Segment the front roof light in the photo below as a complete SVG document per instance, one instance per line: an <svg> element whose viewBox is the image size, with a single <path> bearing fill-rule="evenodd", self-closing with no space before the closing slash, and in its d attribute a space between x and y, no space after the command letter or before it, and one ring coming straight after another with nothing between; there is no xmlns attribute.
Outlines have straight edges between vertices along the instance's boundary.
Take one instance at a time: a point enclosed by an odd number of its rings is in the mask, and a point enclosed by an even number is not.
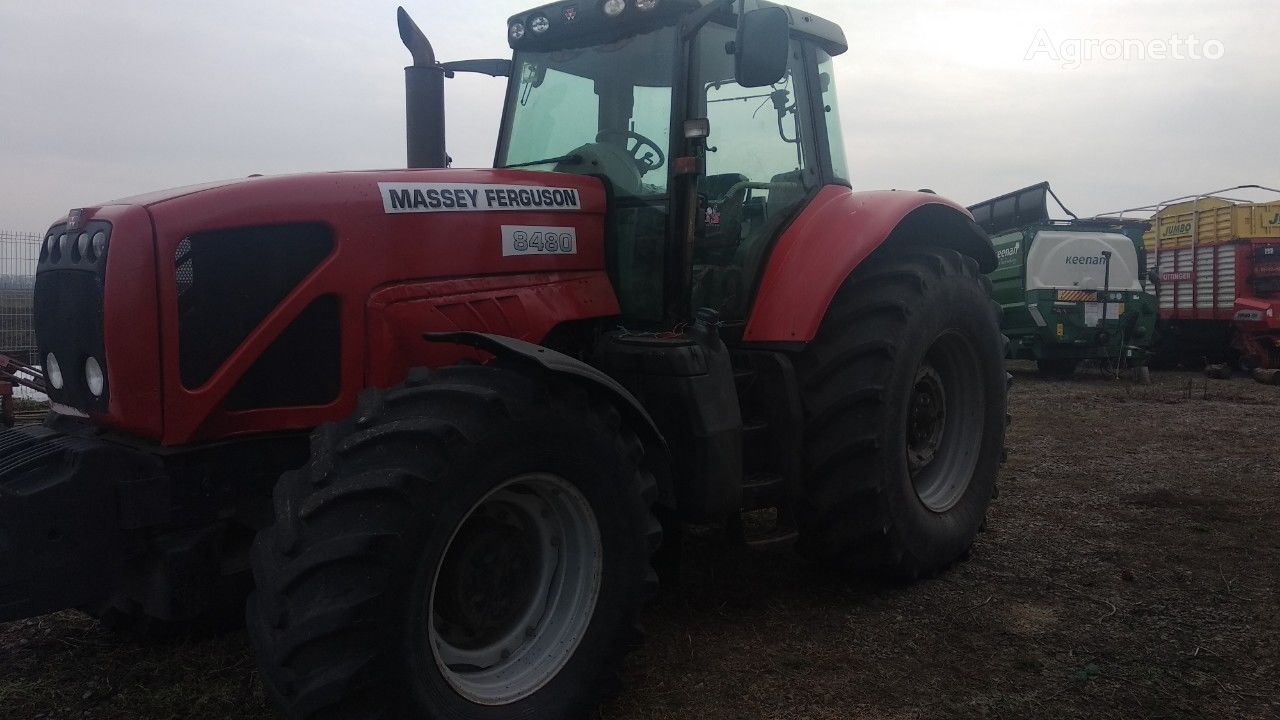
<svg viewBox="0 0 1280 720"><path fill-rule="evenodd" d="M618 17L626 10L626 0L606 0L602 8L604 13L610 17Z"/></svg>
<svg viewBox="0 0 1280 720"><path fill-rule="evenodd" d="M95 260L104 257L107 247L107 236L105 232L99 231L93 235L92 242L92 249Z"/></svg>
<svg viewBox="0 0 1280 720"><path fill-rule="evenodd" d="M636 0L636 5L639 10L645 12L651 11L657 7L660 1L661 0Z"/></svg>
<svg viewBox="0 0 1280 720"><path fill-rule="evenodd" d="M530 29L536 34L543 34L549 31L550 27L550 20L544 15L536 15L530 19L529 24Z"/></svg>
<svg viewBox="0 0 1280 720"><path fill-rule="evenodd" d="M77 247L80 260L89 259L89 254L91 247L91 236L87 233L82 233L78 238Z"/></svg>
<svg viewBox="0 0 1280 720"><path fill-rule="evenodd" d="M509 33L512 40L518 41L524 38L526 33L526 29L524 24L520 22L515 22L510 25Z"/></svg>

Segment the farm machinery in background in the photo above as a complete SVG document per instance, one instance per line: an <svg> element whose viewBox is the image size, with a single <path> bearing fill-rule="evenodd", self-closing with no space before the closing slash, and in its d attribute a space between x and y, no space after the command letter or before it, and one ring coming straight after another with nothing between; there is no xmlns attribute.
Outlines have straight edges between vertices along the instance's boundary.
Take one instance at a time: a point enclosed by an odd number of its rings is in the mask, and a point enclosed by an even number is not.
<svg viewBox="0 0 1280 720"><path fill-rule="evenodd" d="M1103 215L1121 221L1135 215L1149 215L1150 229L1143 235L1149 280L1159 299L1156 358L1160 365L1198 367L1206 362L1237 364L1246 370L1280 368L1280 197L1267 202L1255 202L1231 196L1246 191L1280 195L1280 190L1256 185L1244 185L1222 190L1177 198L1154 205Z"/></svg>
<svg viewBox="0 0 1280 720"><path fill-rule="evenodd" d="M1042 374L1069 378L1083 361L1097 361L1115 373L1134 368L1143 378L1157 320L1156 299L1143 285L1141 238L1150 223L1128 220L1080 219L1068 210L1045 182L969 207L977 222L992 236L999 264L990 275L994 297L1002 308L1002 329L1009 338L1008 358L1036 361ZM1051 196L1071 219L1052 220L1048 202Z"/></svg>
<svg viewBox="0 0 1280 720"><path fill-rule="evenodd" d="M772 508L802 554L834 568L921 578L963 559L983 526L1003 452L1007 384L999 323L982 274L997 268L991 241L964 208L930 193L852 191L841 136L833 60L848 49L838 26L799 10L753 0L570 0L512 16L503 28L515 58L444 63L402 8L399 31L415 62L406 72L409 169L246 179L163 192L75 210L45 233L35 283L35 325L54 412L44 426L0 433L0 621L77 607L116 625L177 628L246 617L269 698L290 718L562 718L586 716L613 687L660 568L672 568L684 524L735 524L745 512ZM444 138L444 83L460 71L508 79L495 169L449 170Z"/></svg>
<svg viewBox="0 0 1280 720"><path fill-rule="evenodd" d="M33 421L38 422L44 418L45 411L18 410L16 406L15 389L24 388L43 396L47 390L42 369L19 361L6 355L0 355L0 424L11 429L17 424L25 424Z"/></svg>

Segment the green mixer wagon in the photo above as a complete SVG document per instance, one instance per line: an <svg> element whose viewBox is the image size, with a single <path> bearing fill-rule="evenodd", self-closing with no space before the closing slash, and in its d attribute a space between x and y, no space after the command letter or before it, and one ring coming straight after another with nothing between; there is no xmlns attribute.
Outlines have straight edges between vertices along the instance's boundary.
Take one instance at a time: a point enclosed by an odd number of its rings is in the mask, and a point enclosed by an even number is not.
<svg viewBox="0 0 1280 720"><path fill-rule="evenodd" d="M1097 361L1114 371L1146 368L1158 312L1156 297L1146 289L1142 237L1150 223L1107 219L1080 219L1064 207L1046 182L971 206L975 219L992 237L1000 264L990 275L994 299L1002 306L1002 329L1009 338L1008 358L1036 361L1042 374L1069 378L1083 361ZM1051 196L1069 216L1070 220L1052 220L1047 202Z"/></svg>

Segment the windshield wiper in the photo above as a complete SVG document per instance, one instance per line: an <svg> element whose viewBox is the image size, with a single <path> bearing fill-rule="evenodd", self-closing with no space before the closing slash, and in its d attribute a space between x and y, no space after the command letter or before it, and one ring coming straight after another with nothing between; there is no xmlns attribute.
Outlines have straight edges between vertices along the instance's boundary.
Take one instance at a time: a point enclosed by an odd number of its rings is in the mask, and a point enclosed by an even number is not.
<svg viewBox="0 0 1280 720"><path fill-rule="evenodd" d="M548 164L556 164L567 161L576 164L583 162L583 156L576 154L562 156L534 161L503 166L496 169L514 169L534 166Z"/></svg>

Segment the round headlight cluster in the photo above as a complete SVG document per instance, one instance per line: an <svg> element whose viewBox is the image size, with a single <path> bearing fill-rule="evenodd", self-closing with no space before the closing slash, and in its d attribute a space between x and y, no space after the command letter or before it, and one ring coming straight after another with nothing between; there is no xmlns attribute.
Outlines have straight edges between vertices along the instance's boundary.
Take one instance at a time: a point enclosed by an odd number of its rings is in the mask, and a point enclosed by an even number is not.
<svg viewBox="0 0 1280 720"><path fill-rule="evenodd" d="M610 17L616 17L622 14L626 8L626 0L606 0L602 7L604 13Z"/></svg>
<svg viewBox="0 0 1280 720"><path fill-rule="evenodd" d="M105 376L102 368L98 360L91 356L86 362L84 371L86 384L92 394L98 398L102 397L105 387Z"/></svg>
<svg viewBox="0 0 1280 720"><path fill-rule="evenodd" d="M105 390L106 379L104 370L99 360L91 356L84 362L83 373L85 384L94 397L99 398L103 397ZM51 352L46 355L44 373L50 387L55 390L65 389L66 381L63 371L55 354Z"/></svg>
<svg viewBox="0 0 1280 720"><path fill-rule="evenodd" d="M64 377L57 359L53 353L49 353L46 358L46 362L44 370L46 377L50 384L55 389L60 390L65 386Z"/></svg>
<svg viewBox="0 0 1280 720"><path fill-rule="evenodd" d="M518 21L511 24L509 31L510 38L514 41L518 41L524 38L526 34L526 26L521 22Z"/></svg>
<svg viewBox="0 0 1280 720"><path fill-rule="evenodd" d="M536 34L544 34L550 30L551 24L549 18L544 15L536 15L530 19L529 24L530 29Z"/></svg>

